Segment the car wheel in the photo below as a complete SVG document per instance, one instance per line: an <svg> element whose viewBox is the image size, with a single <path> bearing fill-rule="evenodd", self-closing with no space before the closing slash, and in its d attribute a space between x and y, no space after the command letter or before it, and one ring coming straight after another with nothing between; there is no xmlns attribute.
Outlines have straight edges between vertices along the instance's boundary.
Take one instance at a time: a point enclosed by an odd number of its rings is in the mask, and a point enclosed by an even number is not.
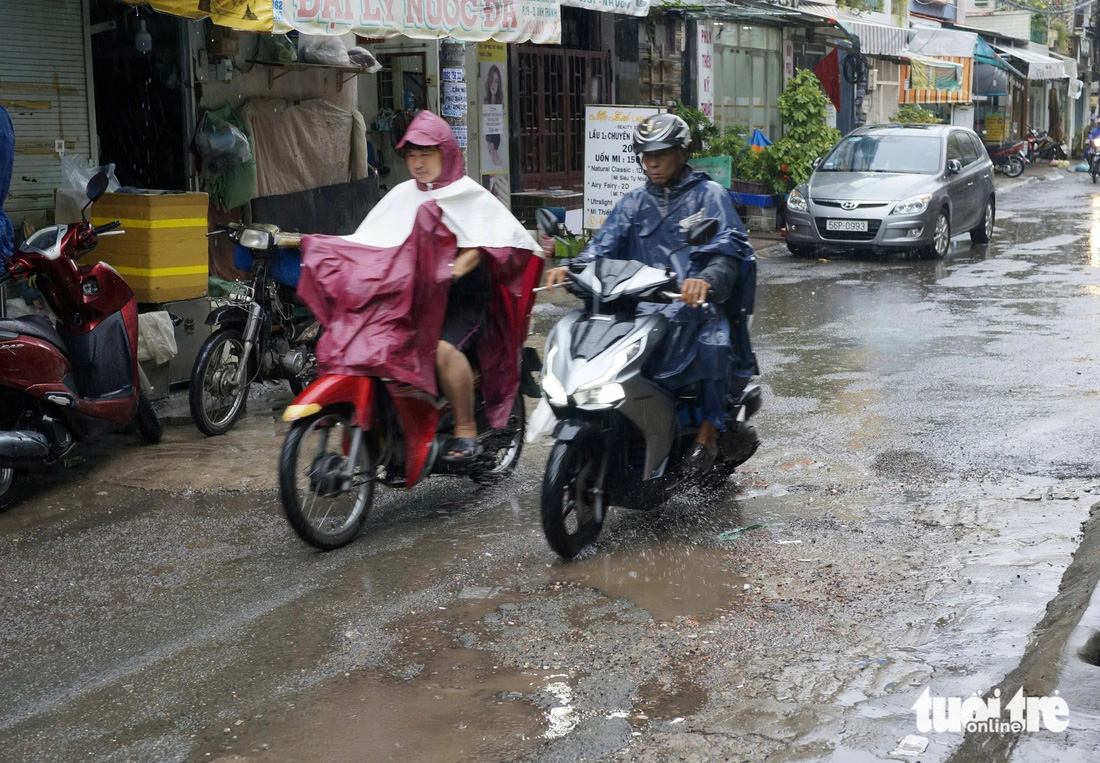
<svg viewBox="0 0 1100 763"><path fill-rule="evenodd" d="M978 226L970 231L970 236L972 243L979 244L985 244L989 242L992 236L995 218L995 206L993 198L991 196L986 203L982 218Z"/></svg>
<svg viewBox="0 0 1100 763"><path fill-rule="evenodd" d="M814 253L814 248L808 245L796 244L787 239L786 245L790 253L795 257L811 257Z"/></svg>
<svg viewBox="0 0 1100 763"><path fill-rule="evenodd" d="M941 209L937 217L934 229L932 243L923 251L924 257L932 259L943 259L949 250L951 237L950 224L946 209Z"/></svg>

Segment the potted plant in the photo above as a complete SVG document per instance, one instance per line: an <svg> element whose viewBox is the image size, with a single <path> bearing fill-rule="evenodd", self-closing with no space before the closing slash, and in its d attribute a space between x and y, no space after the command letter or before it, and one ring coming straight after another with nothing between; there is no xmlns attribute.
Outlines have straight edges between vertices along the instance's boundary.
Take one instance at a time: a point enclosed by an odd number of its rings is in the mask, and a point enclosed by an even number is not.
<svg viewBox="0 0 1100 763"><path fill-rule="evenodd" d="M784 195L799 184L807 180L812 171L814 159L825 155L841 137L837 129L828 126L826 119L828 99L817 77L811 70L802 69L797 71L777 100L780 115L786 128L784 135L767 150L772 187L777 194Z"/></svg>

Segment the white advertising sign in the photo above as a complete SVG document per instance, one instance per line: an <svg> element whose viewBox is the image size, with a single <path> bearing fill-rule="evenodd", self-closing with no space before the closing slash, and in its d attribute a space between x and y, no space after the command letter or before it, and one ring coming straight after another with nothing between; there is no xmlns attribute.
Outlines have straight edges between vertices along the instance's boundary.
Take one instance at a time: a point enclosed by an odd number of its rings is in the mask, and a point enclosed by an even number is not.
<svg viewBox="0 0 1100 763"><path fill-rule="evenodd" d="M561 5L566 6L582 8L589 10L615 13L617 14L643 17L649 14L650 0L561 0Z"/></svg>
<svg viewBox="0 0 1100 763"><path fill-rule="evenodd" d="M632 136L635 125L649 116L661 112L655 107L587 106L585 122L585 182L583 227L587 229L599 229L619 199L629 191L645 183L645 175L632 149Z"/></svg>
<svg viewBox="0 0 1100 763"><path fill-rule="evenodd" d="M713 31L707 22L700 20L697 24L698 33L697 46L697 93L698 107L708 118L713 119Z"/></svg>
<svg viewBox="0 0 1100 763"><path fill-rule="evenodd" d="M340 34L351 32L367 37L392 37L401 35L412 38L431 39L449 37L465 41L495 40L508 43L531 42L556 44L561 42L561 21L560 0L272 0L274 32L281 33L294 29L306 34Z"/></svg>

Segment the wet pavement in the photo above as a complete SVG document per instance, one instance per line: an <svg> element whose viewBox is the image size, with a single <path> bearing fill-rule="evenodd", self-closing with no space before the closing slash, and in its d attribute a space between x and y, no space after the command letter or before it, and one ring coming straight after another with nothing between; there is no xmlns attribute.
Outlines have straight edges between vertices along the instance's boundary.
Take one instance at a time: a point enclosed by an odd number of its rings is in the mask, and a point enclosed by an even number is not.
<svg viewBox="0 0 1100 763"><path fill-rule="evenodd" d="M541 536L537 504L547 443L527 445L515 479L491 488L439 477L410 492L381 490L363 536L345 550L320 555L299 542L279 514L275 466L285 426L277 418L289 392L274 388L252 398L247 418L225 438L204 438L187 422L185 394L164 402L165 441L143 448L131 434L101 440L83 464L37 476L24 501L0 519L0 696L0 739L9 760L781 760L887 760L906 736L924 737L928 749L909 760L1092 760L1100 743L1100 606L1088 607L1100 565L1100 531L1089 510L1100 500L1100 468L1094 422L1100 420L1100 195L1083 175L1032 169L1020 181L999 181L998 225L991 246L972 246L963 235L944 262L847 256L796 261L780 245L763 248L754 335L766 398L755 422L765 445L722 489L688 491L650 512L613 511L596 547L569 564L558 561ZM920 732L914 706L922 696L965 698L1001 690L1005 705L1021 685L1026 696L1060 695L1070 708L1068 729L997 733ZM569 305L560 295L537 306L533 330L541 336Z"/></svg>

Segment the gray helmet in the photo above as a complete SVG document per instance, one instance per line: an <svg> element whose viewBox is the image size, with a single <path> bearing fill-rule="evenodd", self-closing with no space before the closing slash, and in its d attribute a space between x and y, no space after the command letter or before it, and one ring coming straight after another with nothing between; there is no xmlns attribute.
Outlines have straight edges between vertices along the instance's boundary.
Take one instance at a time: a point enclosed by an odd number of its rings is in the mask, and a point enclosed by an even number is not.
<svg viewBox="0 0 1100 763"><path fill-rule="evenodd" d="M636 126L633 133L633 148L636 154L640 154L675 147L687 150L691 144L692 138L689 126L681 117L670 113L663 113L647 117Z"/></svg>

